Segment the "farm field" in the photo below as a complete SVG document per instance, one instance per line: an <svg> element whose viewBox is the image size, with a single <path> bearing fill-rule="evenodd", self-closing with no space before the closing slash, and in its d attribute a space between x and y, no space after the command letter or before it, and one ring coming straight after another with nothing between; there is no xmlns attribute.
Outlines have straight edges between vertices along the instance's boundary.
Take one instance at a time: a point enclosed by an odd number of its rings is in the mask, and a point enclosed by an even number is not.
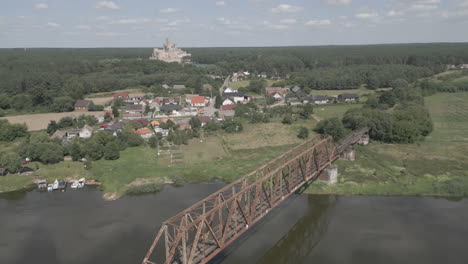
<svg viewBox="0 0 468 264"><path fill-rule="evenodd" d="M459 196L468 195L468 133L468 93L441 93L426 98L425 103L429 110L434 123L434 131L422 142L406 145L373 143L365 147L357 147L356 161L352 162L346 161L337 161L339 172L339 179L341 183L334 186L327 186L320 183L313 183L307 191L311 193L367 194L415 195L419 194L432 195L450 195Z"/></svg>
<svg viewBox="0 0 468 264"><path fill-rule="evenodd" d="M26 124L29 131L34 131L43 130L47 128L48 123L52 120L58 121L64 117L77 117L83 114L86 115L93 115L97 117L101 117L105 115L103 111L97 111L95 112L72 112L54 113L38 114L34 114L14 116L0 117L0 119L5 119L12 123Z"/></svg>
<svg viewBox="0 0 468 264"><path fill-rule="evenodd" d="M125 90L120 90L111 92L107 92L95 93L89 95L84 99L93 101L94 104L99 105L105 105L110 103L113 99L113 94L116 93L129 93L129 96L142 96L146 94L144 93L143 93L141 89L129 89Z"/></svg>
<svg viewBox="0 0 468 264"><path fill-rule="evenodd" d="M314 114L323 119L329 119L327 118L337 117L341 119L346 112L350 109L354 108L358 108L362 107L362 104L358 103L351 103L349 104L334 104L319 106L321 105L315 106L314 107Z"/></svg>

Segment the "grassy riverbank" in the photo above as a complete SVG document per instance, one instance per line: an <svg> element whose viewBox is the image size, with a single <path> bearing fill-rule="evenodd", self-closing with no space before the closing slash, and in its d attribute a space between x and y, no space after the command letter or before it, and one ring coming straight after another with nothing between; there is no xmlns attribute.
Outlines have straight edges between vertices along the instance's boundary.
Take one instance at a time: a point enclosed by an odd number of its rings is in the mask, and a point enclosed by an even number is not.
<svg viewBox="0 0 468 264"><path fill-rule="evenodd" d="M359 194L368 195L407 195L462 196L468 196L468 93L444 93L428 97L424 100L434 122L434 132L422 142L406 145L372 143L368 146L356 148L357 161L337 161L339 172L339 184L331 186L316 182L309 187L306 192L313 193Z"/></svg>

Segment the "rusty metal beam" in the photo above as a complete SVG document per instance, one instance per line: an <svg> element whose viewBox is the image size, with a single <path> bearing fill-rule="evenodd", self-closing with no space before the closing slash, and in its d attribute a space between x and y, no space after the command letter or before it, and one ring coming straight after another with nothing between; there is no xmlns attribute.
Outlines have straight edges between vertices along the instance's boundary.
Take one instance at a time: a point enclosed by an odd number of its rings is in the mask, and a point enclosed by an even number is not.
<svg viewBox="0 0 468 264"><path fill-rule="evenodd" d="M187 264L195 264L206 263L246 231L249 227L257 222L289 196L309 181L316 178L323 170L339 157L340 153L350 145L356 143L369 129L359 129L336 145L331 138L318 136L297 146L248 174L228 185L164 222L142 263L147 264L163 263L168 264L178 263ZM154 256L155 260L150 261L156 248L164 247L165 256ZM227 214L222 212L227 209Z"/></svg>

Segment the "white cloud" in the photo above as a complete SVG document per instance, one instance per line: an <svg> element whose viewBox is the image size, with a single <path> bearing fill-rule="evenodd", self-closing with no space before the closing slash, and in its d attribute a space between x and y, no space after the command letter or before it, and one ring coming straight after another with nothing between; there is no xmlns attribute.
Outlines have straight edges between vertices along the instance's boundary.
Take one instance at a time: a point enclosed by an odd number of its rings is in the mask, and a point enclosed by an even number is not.
<svg viewBox="0 0 468 264"><path fill-rule="evenodd" d="M77 24L76 29L83 30L88 30L92 29L92 27L88 25L78 25Z"/></svg>
<svg viewBox="0 0 468 264"><path fill-rule="evenodd" d="M301 11L304 8L297 6L295 6L287 4L281 4L276 7L269 10L273 13L293 13Z"/></svg>
<svg viewBox="0 0 468 264"><path fill-rule="evenodd" d="M466 8L468 7L468 0L460 0L458 1L459 3L457 4L461 7Z"/></svg>
<svg viewBox="0 0 468 264"><path fill-rule="evenodd" d="M295 19L281 19L280 22L280 24L291 25L296 24L297 22L297 20Z"/></svg>
<svg viewBox="0 0 468 264"><path fill-rule="evenodd" d="M216 20L219 24L226 25L230 25L237 24L237 22L233 21L230 20L223 17L219 17L221 18L217 18Z"/></svg>
<svg viewBox="0 0 468 264"><path fill-rule="evenodd" d="M405 7L406 10L418 12L421 11L430 11L438 9L441 0L399 0L401 1L401 5Z"/></svg>
<svg viewBox="0 0 468 264"><path fill-rule="evenodd" d="M122 19L110 21L109 24L118 24L122 25L135 24L142 24L146 23L151 22L151 19L145 18L132 18L128 19Z"/></svg>
<svg viewBox="0 0 468 264"><path fill-rule="evenodd" d="M324 26L331 25L332 23L331 21L327 19L322 19L324 20L310 20L305 23L306 26Z"/></svg>
<svg viewBox="0 0 468 264"><path fill-rule="evenodd" d="M351 28L355 27L355 24L348 22L344 24L344 27L347 28Z"/></svg>
<svg viewBox="0 0 468 264"><path fill-rule="evenodd" d="M47 9L48 7L49 6L45 3L39 3L34 6L38 9Z"/></svg>
<svg viewBox="0 0 468 264"><path fill-rule="evenodd" d="M347 5L351 4L352 0L326 0L327 4L334 5Z"/></svg>
<svg viewBox="0 0 468 264"><path fill-rule="evenodd" d="M166 25L171 27L181 25L179 24L189 23L190 21L190 19L186 18L184 19L174 20L167 23Z"/></svg>
<svg viewBox="0 0 468 264"><path fill-rule="evenodd" d="M110 17L106 16L100 16L95 18L97 19L95 20L102 21L107 21L111 19Z"/></svg>
<svg viewBox="0 0 468 264"><path fill-rule="evenodd" d="M221 7L226 5L225 1L217 1L215 4L215 6Z"/></svg>
<svg viewBox="0 0 468 264"><path fill-rule="evenodd" d="M264 24L267 28L277 30L283 30L288 28L288 25L282 24L273 24L268 21L263 21L263 26Z"/></svg>
<svg viewBox="0 0 468 264"><path fill-rule="evenodd" d="M47 27L54 28L60 27L60 25L56 23L52 22L48 22L46 25Z"/></svg>
<svg viewBox="0 0 468 264"><path fill-rule="evenodd" d="M164 8L166 9L161 9L160 12L163 13L172 13L180 11L178 10L180 9L172 8Z"/></svg>
<svg viewBox="0 0 468 264"><path fill-rule="evenodd" d="M124 33L110 32L97 32L96 35L99 36L112 37L119 36L123 36L128 35Z"/></svg>
<svg viewBox="0 0 468 264"><path fill-rule="evenodd" d="M354 16L359 19L367 20L371 21L376 22L380 21L380 16L377 12L369 11L365 11L354 14L356 15Z"/></svg>
<svg viewBox="0 0 468 264"><path fill-rule="evenodd" d="M399 17L404 15L404 13L400 11L390 10L387 14L388 17Z"/></svg>
<svg viewBox="0 0 468 264"><path fill-rule="evenodd" d="M120 8L115 2L111 1L101 1L96 3L95 8L101 8L116 9L120 9Z"/></svg>
<svg viewBox="0 0 468 264"><path fill-rule="evenodd" d="M165 32L168 31L177 31L178 29L174 27L161 27L160 30L161 31Z"/></svg>

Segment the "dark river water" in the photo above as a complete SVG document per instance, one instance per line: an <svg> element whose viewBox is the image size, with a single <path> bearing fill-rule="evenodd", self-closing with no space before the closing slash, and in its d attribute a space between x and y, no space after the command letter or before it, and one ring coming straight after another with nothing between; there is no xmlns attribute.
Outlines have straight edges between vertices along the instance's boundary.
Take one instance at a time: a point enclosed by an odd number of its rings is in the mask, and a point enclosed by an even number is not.
<svg viewBox="0 0 468 264"><path fill-rule="evenodd" d="M427 264L432 263L468 263L468 199L453 201L445 199L414 197L369 197L293 195L218 256L212 263L260 263L264 264L303 263L354 263L358 264L395 263ZM197 184L176 188L168 186L161 193L139 196L127 196L112 202L102 201L102 193L94 189L48 193L31 192L0 196L0 264L45 263L49 264L100 263L111 263L140 264L161 222L221 187L221 184Z"/></svg>

